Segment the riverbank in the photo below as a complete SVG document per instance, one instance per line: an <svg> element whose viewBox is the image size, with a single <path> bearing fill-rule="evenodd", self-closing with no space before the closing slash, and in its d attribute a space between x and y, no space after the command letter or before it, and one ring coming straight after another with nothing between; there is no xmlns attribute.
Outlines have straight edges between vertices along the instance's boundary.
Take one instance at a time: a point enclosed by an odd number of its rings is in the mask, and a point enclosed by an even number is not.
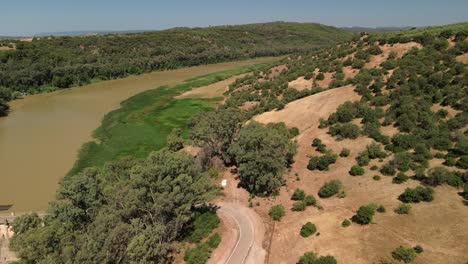
<svg viewBox="0 0 468 264"><path fill-rule="evenodd" d="M44 211L47 207L48 202L53 199L58 182L72 167L76 159L78 151L83 143L93 140L92 133L100 124L105 114L119 107L120 102L139 93L162 86L174 86L194 77L261 63L272 63L280 58L262 58L252 60L206 65L162 72L156 72L120 79L96 83L91 85L44 94L29 96L21 100L12 101L12 111L8 117L0 119L0 165L2 177L0 187L0 201L5 204L14 204L10 211L18 213L33 211Z"/></svg>

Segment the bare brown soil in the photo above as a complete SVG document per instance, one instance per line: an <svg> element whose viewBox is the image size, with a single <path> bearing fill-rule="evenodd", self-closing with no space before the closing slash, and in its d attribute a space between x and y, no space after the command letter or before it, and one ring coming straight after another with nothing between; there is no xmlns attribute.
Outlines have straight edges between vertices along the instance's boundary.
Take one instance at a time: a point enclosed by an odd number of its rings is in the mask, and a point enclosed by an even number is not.
<svg viewBox="0 0 468 264"><path fill-rule="evenodd" d="M398 215L392 211L401 203L396 198L408 187L418 186L418 182L412 180L400 185L391 183L391 177L382 176L380 181L373 181L372 175L380 175L378 171L370 171L370 165L382 166L390 157L381 162L374 160L366 169L365 175L353 177L348 174L350 167L356 164L355 157L373 140L366 137L360 137L355 140L346 140L338 141L327 134L328 129L318 129L319 118L326 118L343 102L360 98L353 91L353 87L348 86L319 93L288 104L283 110L265 113L254 118L260 122L284 122L291 127L299 127L300 135L296 137L299 147L294 163L286 179L286 186L281 189L279 196L267 199L257 198L262 204L254 209L263 217L265 223L269 223L268 209L275 204L283 204L287 209L286 216L276 224L273 234L270 223L266 237L272 236L269 253L269 263L295 263L305 251L314 251L321 255L334 255L340 263L373 263L383 258L391 259L391 251L401 244L412 246L420 245L425 249L413 263L421 264L432 263L465 263L467 259L468 244L463 242L468 240L468 207L462 204L462 199L454 188L445 186L436 188L435 199L432 203L413 204L409 215ZM306 168L310 155L320 155L310 145L314 137L321 138L328 148L338 154L344 146L352 151L350 157L340 158L331 166L329 172L310 171ZM351 218L359 207L372 202L384 205L388 212L381 214L377 212L372 225L362 226L354 223L348 228L341 227L341 222L346 218ZM303 212L294 212L290 210L293 202L289 199L296 188L300 188L316 197L323 210L308 208ZM318 198L317 194L320 187L330 179L338 179L345 185L346 197L341 199L336 197L325 199ZM320 236L302 238L299 234L300 228L309 220L317 225ZM383 128L385 134L392 134L396 132L395 128L389 126Z"/></svg>
<svg viewBox="0 0 468 264"><path fill-rule="evenodd" d="M315 80L318 86L324 88L328 88L329 85L333 78L332 77L334 73L328 72L324 73L323 73L325 77L324 80ZM319 75L319 70L317 67L314 72L314 73L316 77L318 73Z"/></svg>
<svg viewBox="0 0 468 264"><path fill-rule="evenodd" d="M299 91L312 88L312 82L311 80L307 80L303 77L299 77L299 78L288 83L288 86Z"/></svg>
<svg viewBox="0 0 468 264"><path fill-rule="evenodd" d="M456 60L459 62L466 64L468 64L468 53L464 53L463 55L460 55L456 57Z"/></svg>
<svg viewBox="0 0 468 264"><path fill-rule="evenodd" d="M395 52L396 53L398 58L400 58L406 53L413 48L419 48L423 47L419 43L415 42L409 42L407 43L400 43L389 45L391 44L386 44L381 46L383 53L379 55L371 55L371 58L369 62L365 64L365 68L372 68L379 67L381 63L385 61L387 59L391 52Z"/></svg>

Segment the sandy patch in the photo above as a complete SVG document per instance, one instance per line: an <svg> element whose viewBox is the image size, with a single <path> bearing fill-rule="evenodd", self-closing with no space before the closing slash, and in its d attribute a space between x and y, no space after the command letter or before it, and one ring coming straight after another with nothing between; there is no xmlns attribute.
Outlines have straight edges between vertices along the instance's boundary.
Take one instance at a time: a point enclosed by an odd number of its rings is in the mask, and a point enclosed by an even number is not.
<svg viewBox="0 0 468 264"><path fill-rule="evenodd" d="M311 80L307 80L303 77L299 77L299 78L295 80L288 83L288 87L301 91L307 89L311 89L312 87L312 82Z"/></svg>
<svg viewBox="0 0 468 264"><path fill-rule="evenodd" d="M345 79L352 78L354 78L359 72L359 70L355 69L354 69L350 66L345 66L347 67L343 67L343 72L345 75Z"/></svg>
<svg viewBox="0 0 468 264"><path fill-rule="evenodd" d="M408 42L408 43L386 44L379 47L382 49L383 53L379 55L371 55L370 60L370 61L366 63L364 67L369 69L372 68L379 67L382 62L386 61L391 52L395 52L396 53L398 58L400 58L406 53L413 48L422 48L422 45L416 42Z"/></svg>
<svg viewBox="0 0 468 264"><path fill-rule="evenodd" d="M239 107L239 108L243 110L248 110L258 105L260 103L256 101L249 101L244 103Z"/></svg>
<svg viewBox="0 0 468 264"><path fill-rule="evenodd" d="M246 75L244 74L242 75L234 76L224 80L205 86L188 91L180 95L175 97L176 99L197 98L209 98L222 97L224 92L228 90L230 84L234 83L236 79L241 78Z"/></svg>
<svg viewBox="0 0 468 264"><path fill-rule="evenodd" d="M332 79L334 72L327 72L322 74L324 74L324 79L322 80L318 80L315 78L314 78L318 86L324 88L328 88L329 85L333 78ZM317 76L319 74L319 70L317 67L314 71L315 76Z"/></svg>
<svg viewBox="0 0 468 264"><path fill-rule="evenodd" d="M456 61L460 62L464 64L468 64L468 53L464 53L463 55L460 55L456 57Z"/></svg>

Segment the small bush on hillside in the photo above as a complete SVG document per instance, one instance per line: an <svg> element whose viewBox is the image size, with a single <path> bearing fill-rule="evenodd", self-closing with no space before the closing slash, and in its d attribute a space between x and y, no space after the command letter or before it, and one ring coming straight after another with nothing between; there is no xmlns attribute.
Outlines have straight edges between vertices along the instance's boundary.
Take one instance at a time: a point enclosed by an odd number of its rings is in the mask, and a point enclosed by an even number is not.
<svg viewBox="0 0 468 264"><path fill-rule="evenodd" d="M316 76L316 80L324 80L325 79L325 75L321 72Z"/></svg>
<svg viewBox="0 0 468 264"><path fill-rule="evenodd" d="M275 205L270 208L269 214L272 219L276 221L280 221L280 220L285 214L285 210L283 206L281 205Z"/></svg>
<svg viewBox="0 0 468 264"><path fill-rule="evenodd" d="M433 200L434 199L433 197L434 191L432 188L428 187L420 186L415 187L417 188L406 188L406 190L400 195L398 199L403 202L406 203L417 203L422 201L429 202Z"/></svg>
<svg viewBox="0 0 468 264"><path fill-rule="evenodd" d="M342 157L348 157L350 154L350 150L346 148L343 148L340 153L339 156Z"/></svg>
<svg viewBox="0 0 468 264"><path fill-rule="evenodd" d="M384 164L380 170L381 173L386 176L394 176L396 173L396 169L394 165L389 164L385 164L385 166Z"/></svg>
<svg viewBox="0 0 468 264"><path fill-rule="evenodd" d="M316 169L321 171L329 169L329 165L335 163L337 159L337 155L330 151L321 156L313 156L309 161L307 168L310 170L316 170Z"/></svg>
<svg viewBox="0 0 468 264"><path fill-rule="evenodd" d="M292 210L295 211L303 211L305 210L307 205L306 204L304 201L298 201L294 203L293 204Z"/></svg>
<svg viewBox="0 0 468 264"><path fill-rule="evenodd" d="M376 206L373 204L368 204L370 205L362 206L360 207L357 212L356 215L354 215L352 219L353 221L362 225L365 225L371 223L374 215L375 214Z"/></svg>
<svg viewBox="0 0 468 264"><path fill-rule="evenodd" d="M350 219L344 219L341 225L343 226L341 227L347 227L351 225L351 221L348 220Z"/></svg>
<svg viewBox="0 0 468 264"><path fill-rule="evenodd" d="M329 131L332 136L337 136L339 140L340 139L347 138L351 139L355 139L359 136L361 132L360 127L356 125L351 123L346 123L344 124L337 124L333 126L330 127Z"/></svg>
<svg viewBox="0 0 468 264"><path fill-rule="evenodd" d="M412 248L410 247L406 247L401 245L393 251L392 252L392 257L396 260L401 261L405 263L410 263L415 259L417 255L416 251Z"/></svg>
<svg viewBox="0 0 468 264"><path fill-rule="evenodd" d="M316 147L320 145L321 143L322 145L322 140L318 138L314 138L312 142L312 146Z"/></svg>
<svg viewBox="0 0 468 264"><path fill-rule="evenodd" d="M419 245L417 245L414 247L413 248L417 254L419 254L423 252L425 250Z"/></svg>
<svg viewBox="0 0 468 264"><path fill-rule="evenodd" d="M467 200L468 200L468 185L467 183L464 187L464 192L463 190L462 197Z"/></svg>
<svg viewBox="0 0 468 264"><path fill-rule="evenodd" d="M301 201L304 200L305 196L305 192L304 191L300 189L296 189L293 194L291 198L291 200L297 201Z"/></svg>
<svg viewBox="0 0 468 264"><path fill-rule="evenodd" d="M378 175L374 175L373 178L373 180L378 181L380 181L381 177Z"/></svg>
<svg viewBox="0 0 468 264"><path fill-rule="evenodd" d="M300 235L303 237L308 237L316 232L317 230L316 226L313 223L309 222L308 222L304 225L303 225L300 231Z"/></svg>
<svg viewBox="0 0 468 264"><path fill-rule="evenodd" d="M364 67L365 63L364 61L356 59L354 59L351 66L352 66L353 69L360 69Z"/></svg>
<svg viewBox="0 0 468 264"><path fill-rule="evenodd" d="M365 166L369 165L370 161L370 160L369 156L365 153L360 153L356 158L356 160L359 166Z"/></svg>
<svg viewBox="0 0 468 264"><path fill-rule="evenodd" d="M374 165L370 167L370 170L374 171L378 170L379 167L376 165Z"/></svg>
<svg viewBox="0 0 468 264"><path fill-rule="evenodd" d="M460 157L456 162L455 166L457 166L459 168L464 169L468 169L468 155L464 155Z"/></svg>
<svg viewBox="0 0 468 264"><path fill-rule="evenodd" d="M357 165L353 165L355 166L352 166L349 172L350 175L355 176L360 176L364 174L365 172L364 168L361 167Z"/></svg>
<svg viewBox="0 0 468 264"><path fill-rule="evenodd" d="M307 195L304 199L305 204L308 206L315 206L316 204L316 198L312 195Z"/></svg>
<svg viewBox="0 0 468 264"><path fill-rule="evenodd" d="M382 205L381 205L375 210L380 213L385 213L386 211L385 207Z"/></svg>
<svg viewBox="0 0 468 264"><path fill-rule="evenodd" d="M383 53L382 49L378 46L372 45L374 46L371 46L368 50L368 52L372 55L378 55Z"/></svg>
<svg viewBox="0 0 468 264"><path fill-rule="evenodd" d="M337 263L336 259L332 256L322 256L318 257L314 252L307 252L302 256L301 256L298 262L298 264L337 264Z"/></svg>
<svg viewBox="0 0 468 264"><path fill-rule="evenodd" d="M320 189L318 193L319 197L323 198L327 198L337 194L342 188L342 185L340 181L338 180L331 180L323 185Z"/></svg>
<svg viewBox="0 0 468 264"><path fill-rule="evenodd" d="M400 204L395 210L396 213L399 214L408 214L411 208L412 207L408 204L404 203L402 204Z"/></svg>
<svg viewBox="0 0 468 264"><path fill-rule="evenodd" d="M410 178L407 175L402 172L399 172L395 178L393 178L392 183L396 184L400 184L405 182Z"/></svg>
<svg viewBox="0 0 468 264"><path fill-rule="evenodd" d="M447 184L454 187L459 187L463 185L463 181L454 173L442 167L435 167L429 171L428 177L427 177L425 182L430 185L435 186L441 185L443 184Z"/></svg>

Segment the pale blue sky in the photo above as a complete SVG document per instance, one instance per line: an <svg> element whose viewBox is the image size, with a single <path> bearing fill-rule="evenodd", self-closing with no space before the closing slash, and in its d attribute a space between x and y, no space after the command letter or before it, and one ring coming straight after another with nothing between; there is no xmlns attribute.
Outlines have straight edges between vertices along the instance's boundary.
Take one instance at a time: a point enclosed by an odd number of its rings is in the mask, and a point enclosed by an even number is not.
<svg viewBox="0 0 468 264"><path fill-rule="evenodd" d="M170 0L166 1L154 0L7 0L0 0L0 35L29 35L42 32L73 31L78 30L138 30L161 29L179 26L201 26L231 24L241 24L258 22L279 21L317 22L337 26L420 26L445 24L464 21L468 21L468 0L447 0L443 1L427 0L363 0L359 1L345 0L232 0L228 1L214 0Z"/></svg>

